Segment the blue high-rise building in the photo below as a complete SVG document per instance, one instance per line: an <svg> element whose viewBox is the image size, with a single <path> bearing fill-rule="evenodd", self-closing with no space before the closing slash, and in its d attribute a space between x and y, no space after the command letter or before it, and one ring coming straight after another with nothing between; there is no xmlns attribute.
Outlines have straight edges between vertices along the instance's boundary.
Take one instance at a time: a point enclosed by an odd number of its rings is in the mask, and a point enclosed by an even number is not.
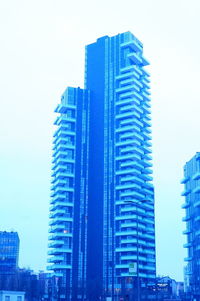
<svg viewBox="0 0 200 301"><path fill-rule="evenodd" d="M78 88L67 88L61 98L61 102L57 107L55 111L59 114L55 122L57 129L54 135L53 146L52 188L50 214L49 243L49 264L48 269L53 271L59 288L56 293L62 298L70 301L73 296L76 301L76 295L85 296L86 286L87 240L88 190L88 124L89 102L89 93L85 90Z"/></svg>
<svg viewBox="0 0 200 301"><path fill-rule="evenodd" d="M94 300L102 296L119 296L124 294L139 295L141 287L145 287L155 279L155 239L154 216L154 191L152 183L151 142L151 117L149 83L149 74L143 67L149 63L143 56L143 44L129 32L110 37L106 36L99 39L94 43L86 46L85 89L75 88L68 88L62 98L61 103L56 110L60 115L55 122L58 128L54 136L53 171L50 230L50 262L54 263L48 268L53 270L55 277L59 277L60 285L59 291L60 297L69 300L85 299ZM68 165L74 168L68 171Z"/></svg>
<svg viewBox="0 0 200 301"><path fill-rule="evenodd" d="M185 259L187 266L185 270L186 276L189 280L189 290L195 300L200 300L200 153L198 152L190 161L185 164L184 169L184 177L182 181L181 181L185 188L182 194L185 198L185 202L182 207L185 211L186 214L183 220L186 224L186 229L184 232L187 238L187 242L184 246L187 250L188 255Z"/></svg>
<svg viewBox="0 0 200 301"><path fill-rule="evenodd" d="M19 237L17 232L14 232L0 231L0 275L4 276L11 275L15 273L17 268L18 268L19 250Z"/></svg>

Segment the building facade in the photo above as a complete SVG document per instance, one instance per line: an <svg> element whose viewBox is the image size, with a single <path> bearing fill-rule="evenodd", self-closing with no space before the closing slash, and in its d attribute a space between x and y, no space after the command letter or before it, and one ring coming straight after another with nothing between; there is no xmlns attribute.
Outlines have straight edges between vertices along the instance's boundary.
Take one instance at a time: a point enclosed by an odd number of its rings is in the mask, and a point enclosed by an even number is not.
<svg viewBox="0 0 200 301"><path fill-rule="evenodd" d="M19 250L19 240L18 233L16 232L12 232L0 231L0 275L7 275L14 274L18 266Z"/></svg>
<svg viewBox="0 0 200 301"><path fill-rule="evenodd" d="M151 104L149 88L149 74L144 67L149 64L143 55L143 44L129 32L110 37L106 36L99 39L94 43L86 46L85 67L85 89L75 88L68 88L64 94L60 104L56 110L60 115L55 122L58 128L54 136L52 203L50 218L50 262L54 262L49 267L60 280L63 291L62 295L75 300L87 298L91 301L103 296L110 296L114 301L114 296L139 294L139 288L155 280L155 238L154 215L154 191L152 183L151 142ZM74 166L69 177L67 167L68 163ZM68 140L73 148L69 151ZM70 101L74 103L70 109Z"/></svg>
<svg viewBox="0 0 200 301"><path fill-rule="evenodd" d="M187 242L184 246L187 250L188 256L184 259L187 263L187 267L185 270L185 275L188 279L189 288L188 289L192 295L196 300L200 300L200 245L200 153L198 152L190 161L185 164L184 169L184 177L181 183L184 184L184 190L182 194L185 198L185 202L182 207L185 211L186 214L183 220L186 224L186 229L184 232L187 238Z"/></svg>
<svg viewBox="0 0 200 301"><path fill-rule="evenodd" d="M21 291L8 291L0 290L0 301L23 301L26 299L24 298L25 292Z"/></svg>

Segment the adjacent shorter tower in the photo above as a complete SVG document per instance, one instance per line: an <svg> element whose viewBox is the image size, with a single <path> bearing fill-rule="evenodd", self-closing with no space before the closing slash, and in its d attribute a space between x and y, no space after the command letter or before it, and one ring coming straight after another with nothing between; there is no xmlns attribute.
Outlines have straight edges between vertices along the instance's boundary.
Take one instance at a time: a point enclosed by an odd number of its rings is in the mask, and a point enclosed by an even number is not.
<svg viewBox="0 0 200 301"><path fill-rule="evenodd" d="M88 175L88 124L89 102L89 93L83 89L68 87L61 98L61 102L54 111L59 114L55 122L57 129L54 134L53 147L51 199L50 213L49 244L48 260L49 264L48 269L54 271L55 278L59 287L55 293L56 297L71 301L71 297L79 295L84 299L86 284L86 267L87 245L87 227L88 205L88 193L87 189Z"/></svg>
<svg viewBox="0 0 200 301"><path fill-rule="evenodd" d="M185 209L186 214L183 220L186 224L186 229L184 232L187 238L187 243L183 246L187 249L188 255L185 259L186 263L187 261L186 275L189 279L189 283L190 291L194 298L200 299L200 244L200 152L198 152L190 161L185 164L184 169L184 177L181 182L185 187L184 191L181 195L185 197L185 202L182 207Z"/></svg>

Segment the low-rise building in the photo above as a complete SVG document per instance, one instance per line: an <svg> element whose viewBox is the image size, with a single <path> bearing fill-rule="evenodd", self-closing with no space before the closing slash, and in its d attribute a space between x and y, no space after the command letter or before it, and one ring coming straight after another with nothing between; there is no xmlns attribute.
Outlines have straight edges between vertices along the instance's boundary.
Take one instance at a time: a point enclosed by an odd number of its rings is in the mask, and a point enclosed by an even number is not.
<svg viewBox="0 0 200 301"><path fill-rule="evenodd" d="M24 301L25 292L21 291L11 291L1 290L0 293L0 301Z"/></svg>

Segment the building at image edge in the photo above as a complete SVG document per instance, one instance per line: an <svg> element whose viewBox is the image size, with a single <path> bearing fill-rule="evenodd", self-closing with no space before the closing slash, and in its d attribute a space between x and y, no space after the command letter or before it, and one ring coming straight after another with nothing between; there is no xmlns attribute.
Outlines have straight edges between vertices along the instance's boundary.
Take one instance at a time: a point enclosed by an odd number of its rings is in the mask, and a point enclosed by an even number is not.
<svg viewBox="0 0 200 301"><path fill-rule="evenodd" d="M200 259L200 197L200 152L198 152L184 165L184 177L181 182L184 186L184 190L182 194L185 198L185 201L182 207L185 211L185 215L182 220L186 223L186 228L184 234L186 235L187 241L184 245L185 248L187 248L187 257L184 259L187 264L185 271L185 277L187 285L186 292L192 295L195 300L200 300Z"/></svg>

